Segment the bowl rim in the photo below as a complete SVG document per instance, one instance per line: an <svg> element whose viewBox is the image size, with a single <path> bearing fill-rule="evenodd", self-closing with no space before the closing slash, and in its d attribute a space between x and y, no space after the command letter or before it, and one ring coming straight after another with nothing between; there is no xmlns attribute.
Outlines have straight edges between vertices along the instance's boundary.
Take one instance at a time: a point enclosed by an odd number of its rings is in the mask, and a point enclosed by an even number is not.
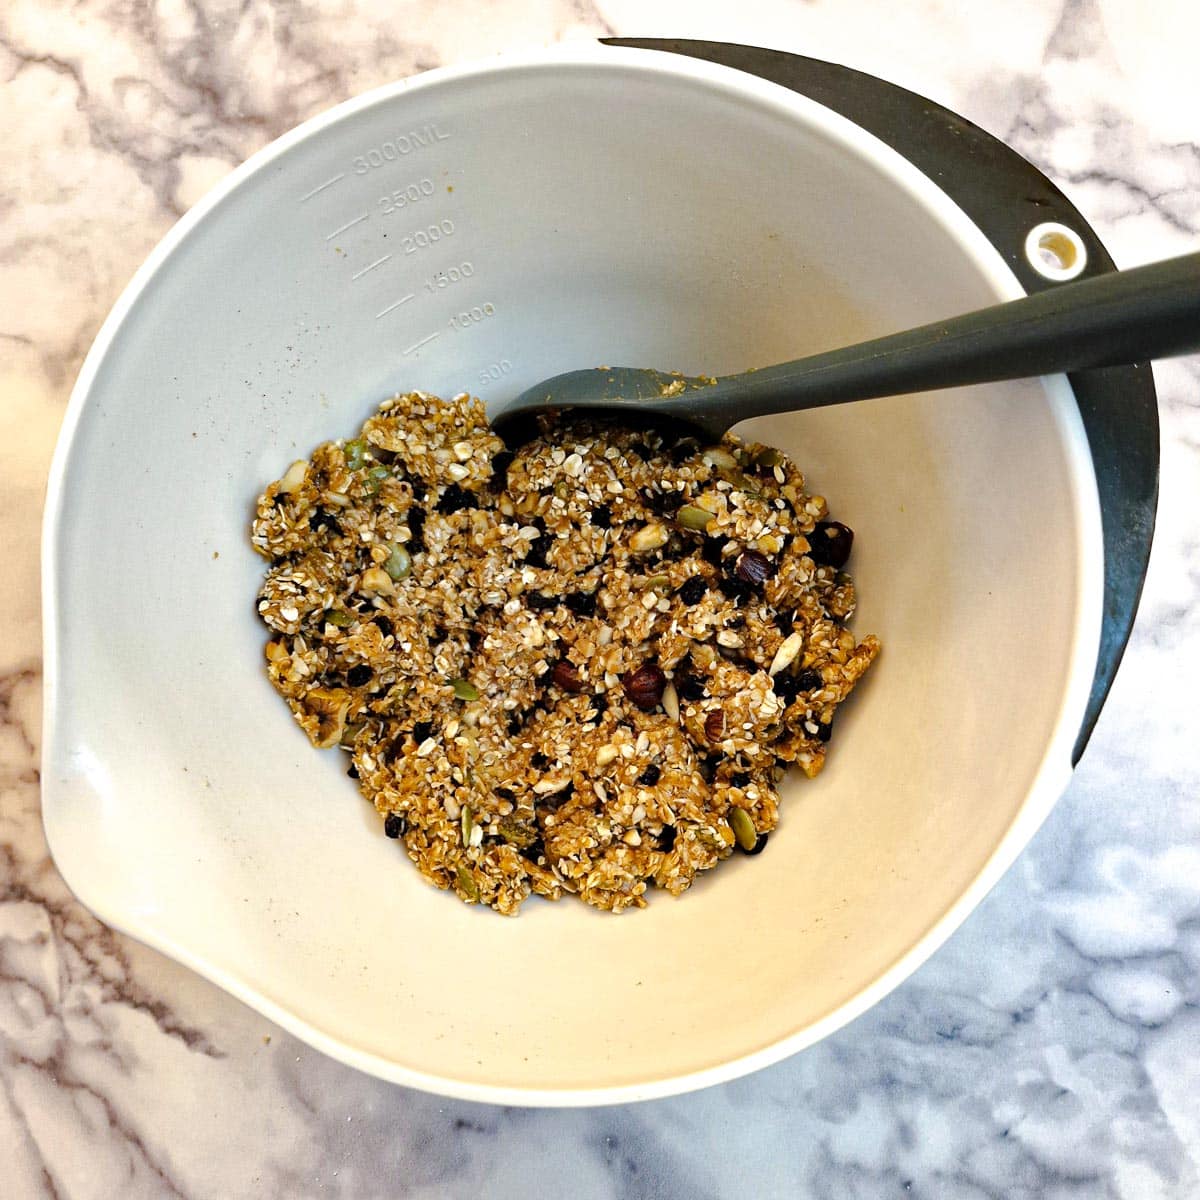
<svg viewBox="0 0 1200 1200"><path fill-rule="evenodd" d="M106 924L191 969L322 1053L378 1078L460 1100L532 1107L573 1107L615 1104L665 1097L729 1081L780 1061L819 1041L867 1011L921 966L953 933L1011 865L1044 820L1072 775L1071 754L1090 690L1100 633L1103 572L1098 494L1087 439L1066 376L1043 378L1061 432L1079 537L1075 555L1076 601L1068 670L1057 715L1031 786L1010 824L972 882L903 954L866 986L823 1017L778 1040L722 1062L685 1073L614 1085L538 1088L457 1078L412 1068L356 1046L302 1018L237 975L195 953L137 913L121 911L62 876L78 900ZM216 185L167 232L131 278L100 328L73 387L50 466L41 542L44 667L41 816L51 856L60 863L55 849L56 763L63 760L56 724L62 673L57 636L66 616L60 604L58 532L63 518L69 465L75 437L101 365L137 301L189 233L237 189L299 143L366 110L407 94L494 75L595 68L672 76L755 102L811 127L876 167L935 217L983 273L999 301L1027 294L1004 258L967 214L935 183L894 149L844 116L797 92L737 69L663 51L586 42L450 65L377 87L323 111L263 147Z"/></svg>

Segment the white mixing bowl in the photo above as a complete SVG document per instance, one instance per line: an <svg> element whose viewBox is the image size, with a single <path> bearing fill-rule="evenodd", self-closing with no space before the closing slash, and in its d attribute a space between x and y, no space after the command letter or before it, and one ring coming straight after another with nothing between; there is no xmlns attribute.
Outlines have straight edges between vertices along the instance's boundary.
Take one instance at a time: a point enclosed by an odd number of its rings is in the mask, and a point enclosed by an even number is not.
<svg viewBox="0 0 1200 1200"><path fill-rule="evenodd" d="M427 74L349 102L270 145L193 210L150 257L104 327L76 388L53 473L46 531L47 717L44 814L54 858L71 888L106 921L185 963L326 1052L382 1077L459 1097L532 1104L596 1103L666 1094L744 1073L815 1041L875 1002L933 951L1012 862L1064 787L1096 657L1102 587L1097 491L1078 414L1065 380L1051 379L867 403L758 422L753 434L791 452L856 535L857 631L879 633L885 650L839 724L824 775L787 784L780 828L762 857L730 861L678 901L657 893L648 909L616 918L570 903L532 902L511 922L427 887L347 779L342 755L314 752L266 681L254 601L263 567L246 540L253 499L264 484L323 439L350 434L380 399L399 389L478 392L495 408L539 378L574 367L613 362L718 374L781 360L1023 294L1002 258L942 192L881 142L812 101L743 73L658 52L592 47Z"/></svg>

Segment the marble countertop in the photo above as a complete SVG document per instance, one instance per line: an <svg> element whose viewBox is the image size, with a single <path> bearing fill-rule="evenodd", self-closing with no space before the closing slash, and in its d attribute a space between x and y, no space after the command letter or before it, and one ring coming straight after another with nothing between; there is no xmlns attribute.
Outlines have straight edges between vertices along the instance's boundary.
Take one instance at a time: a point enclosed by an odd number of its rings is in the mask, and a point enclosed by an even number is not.
<svg viewBox="0 0 1200 1200"><path fill-rule="evenodd" d="M1123 267L1196 248L1200 230L1200 92L1194 70L1200 10L1189 0L1015 0L1011 3L657 0L517 0L513 3L177 0L131 5L95 0L9 0L0 9L0 139L7 148L0 188L0 552L6 583L0 654L0 1193L8 1200L32 1197L518 1197L689 1197L1184 1198L1200 1194L1200 795L1195 719L1200 654L1200 359L1156 366L1163 421L1163 481L1158 537L1134 638L1090 748L1058 808L1004 881L934 959L875 1009L821 1044L755 1076L693 1095L622 1108L534 1112L453 1102L383 1084L322 1057L185 969L108 930L73 900L47 856L38 813L38 531L46 467L69 390L90 341L133 270L178 216L240 160L305 117L377 84L448 61L605 33L712 38L765 44L847 63L893 80L959 110L1027 155L1071 196Z"/></svg>

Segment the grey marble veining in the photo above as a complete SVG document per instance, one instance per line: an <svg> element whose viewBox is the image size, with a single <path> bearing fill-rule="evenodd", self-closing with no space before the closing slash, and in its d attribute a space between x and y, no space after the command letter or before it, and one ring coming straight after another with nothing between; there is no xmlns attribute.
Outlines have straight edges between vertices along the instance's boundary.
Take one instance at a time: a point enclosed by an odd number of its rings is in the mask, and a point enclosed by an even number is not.
<svg viewBox="0 0 1200 1200"><path fill-rule="evenodd" d="M37 538L45 468L71 382L103 317L137 264L183 211L241 159L301 119L365 88L442 62L597 33L711 37L767 44L851 63L935 97L1003 137L1064 187L1124 266L1195 248L1200 234L1200 96L1192 71L1200 14L1184 0L1024 0L1008 5L763 0L577 4L556 0L411 4L178 0L137 4L11 0L0 9L0 428L0 535L6 620L0 630L0 1197L32 1197L677 1197L1184 1198L1200 1195L1200 779L1195 711L1200 649L1200 366L1194 359L1156 367L1163 412L1163 485L1158 537L1135 636L1090 748L1068 792L1014 869L948 944L904 986L838 1035L776 1067L700 1094L624 1108L560 1112L501 1109L442 1100L377 1082L321 1057L186 970L107 930L73 900L49 860L39 824Z"/></svg>

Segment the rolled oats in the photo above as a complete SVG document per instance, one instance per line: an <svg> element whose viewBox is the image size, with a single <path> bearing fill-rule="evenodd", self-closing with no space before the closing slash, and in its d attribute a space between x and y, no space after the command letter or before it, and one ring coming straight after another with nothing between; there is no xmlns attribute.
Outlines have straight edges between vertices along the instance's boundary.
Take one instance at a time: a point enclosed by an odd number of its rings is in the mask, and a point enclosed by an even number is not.
<svg viewBox="0 0 1200 1200"><path fill-rule="evenodd" d="M829 520L825 498L805 494L801 472L779 451L728 437L711 447L659 433L543 420L540 436L510 455L489 428L478 400L411 393L386 400L353 441L327 443L289 468L258 500L251 543L271 562L256 607L272 634L266 649L267 674L314 745L348 750L358 785L429 882L510 915L532 892L555 900L568 893L613 912L645 905L650 885L678 895L735 849L758 854L778 819L778 779L791 763L812 778L824 764L835 712L880 650L874 636L858 640L844 625L856 607L853 584L842 568L854 534Z"/></svg>

